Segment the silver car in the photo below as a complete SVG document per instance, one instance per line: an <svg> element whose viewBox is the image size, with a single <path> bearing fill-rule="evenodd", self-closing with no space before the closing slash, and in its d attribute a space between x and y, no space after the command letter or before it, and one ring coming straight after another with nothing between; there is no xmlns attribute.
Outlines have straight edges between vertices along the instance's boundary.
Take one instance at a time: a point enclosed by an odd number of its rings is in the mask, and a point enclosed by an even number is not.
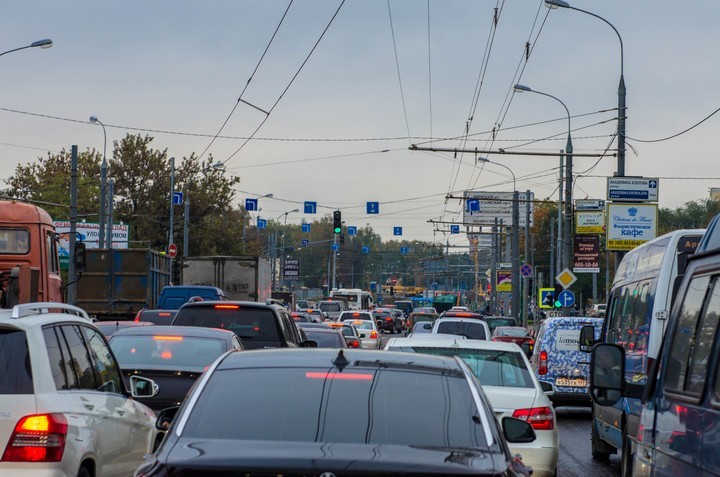
<svg viewBox="0 0 720 477"><path fill-rule="evenodd" d="M380 333L374 320L356 320L352 322L359 333L361 341L361 349L381 349L382 343L382 338Z"/></svg>

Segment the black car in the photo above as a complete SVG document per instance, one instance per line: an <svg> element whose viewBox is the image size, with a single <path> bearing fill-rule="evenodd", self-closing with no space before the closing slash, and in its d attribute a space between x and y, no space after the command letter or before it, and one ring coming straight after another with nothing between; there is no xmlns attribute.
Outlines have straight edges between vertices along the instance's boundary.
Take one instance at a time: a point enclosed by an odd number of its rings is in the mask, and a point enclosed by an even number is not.
<svg viewBox="0 0 720 477"><path fill-rule="evenodd" d="M170 325L175 317L177 310L162 310L140 309L133 320L136 322L149 322L158 325Z"/></svg>
<svg viewBox="0 0 720 477"><path fill-rule="evenodd" d="M226 330L192 327L168 326L145 326L121 329L113 334L109 342L119 364L127 387L130 376L138 375L152 379L160 386L157 396L137 399L152 409L157 411L180 404L195 381L210 364L221 355L230 350L243 349L242 344L235 334Z"/></svg>
<svg viewBox="0 0 720 477"><path fill-rule="evenodd" d="M528 469L510 453L506 442L531 442L536 438L532 425L519 419L504 417L500 428L482 388L466 364L458 358L380 351L275 349L226 354L207 371L179 410L165 410L158 417L158 427L164 429L169 419L173 421L161 445L136 472L137 476L149 477L173 475L326 475L347 476L392 475L437 476L443 475L512 476L529 475ZM387 405L399 402L403 406Z"/></svg>
<svg viewBox="0 0 720 477"><path fill-rule="evenodd" d="M303 330L308 338L316 342L318 348L349 348L344 337L337 329L331 328L324 329L320 328L308 328Z"/></svg>
<svg viewBox="0 0 720 477"><path fill-rule="evenodd" d="M299 330L287 309L277 305L271 305L254 302L232 301L201 301L183 305L178 311L172 324L176 326L192 326L227 329L234 332L241 340L246 349L280 348L289 347L315 347L316 343L307 339L304 333Z"/></svg>
<svg viewBox="0 0 720 477"><path fill-rule="evenodd" d="M392 333L398 333L401 331L402 327L397 323L396 318L393 313L388 310L373 310L373 316L376 321L377 326L379 331L386 331Z"/></svg>

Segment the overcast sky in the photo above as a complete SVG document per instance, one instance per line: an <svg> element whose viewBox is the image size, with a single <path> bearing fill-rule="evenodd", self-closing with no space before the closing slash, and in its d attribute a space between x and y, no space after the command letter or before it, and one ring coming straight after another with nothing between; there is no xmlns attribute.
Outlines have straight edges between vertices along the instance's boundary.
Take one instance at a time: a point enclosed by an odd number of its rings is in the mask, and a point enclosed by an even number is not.
<svg viewBox="0 0 720 477"><path fill-rule="evenodd" d="M386 239L392 239L394 226L403 226L403 238L445 242L447 225L432 225L429 219L459 223L460 201L444 199L448 193L460 195L466 190L511 191L514 184L506 168L490 163L475 167L475 155L408 151L409 146L539 152L558 152L565 147L568 125L564 107L554 99L532 93L512 94L512 85L517 82L561 99L570 111L574 153L606 157L575 157L575 198L605 198L606 177L617 170L614 135L621 46L613 30L602 21L579 11L546 8L542 0L389 0L358 0L346 0L332 22L341 0L294 0L281 24L288 0L1 1L0 50L5 51L51 37L54 47L13 52L0 58L0 136L1 178L9 178L16 166L71 146L103 150L103 129L87 120L94 114L107 126L108 146L131 132L154 136L152 146L178 158L206 151L241 178L237 200L273 192L274 199L262 199L260 217L274 219L308 201L317 201L320 215L341 208L346 225L370 225ZM720 4L717 0L668 1L646 0L574 0L571 5L593 12L611 22L622 35L628 111L626 175L660 177L660 207L673 207L708 196L709 187L720 186L720 163L717 159L719 117L715 116L676 138L658 142L639 142L667 138L694 125L720 107L718 46ZM557 196L557 156L483 154L513 170L519 190L531 189L537 199ZM366 201L380 201L380 216L365 215ZM289 224L318 217L295 212L287 217ZM467 244L464 235L453 235L449 243ZM238 104L218 139L209 143Z"/></svg>

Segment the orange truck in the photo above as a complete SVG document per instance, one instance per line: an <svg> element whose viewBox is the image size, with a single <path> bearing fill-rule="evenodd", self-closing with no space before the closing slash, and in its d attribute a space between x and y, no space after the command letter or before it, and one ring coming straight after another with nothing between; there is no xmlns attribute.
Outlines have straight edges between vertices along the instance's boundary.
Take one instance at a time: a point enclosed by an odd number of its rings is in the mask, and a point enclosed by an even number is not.
<svg viewBox="0 0 720 477"><path fill-rule="evenodd" d="M51 217L45 210L32 204L16 201L0 200L0 308L9 308L17 304L32 302L64 302L63 290L58 253L58 239Z"/></svg>

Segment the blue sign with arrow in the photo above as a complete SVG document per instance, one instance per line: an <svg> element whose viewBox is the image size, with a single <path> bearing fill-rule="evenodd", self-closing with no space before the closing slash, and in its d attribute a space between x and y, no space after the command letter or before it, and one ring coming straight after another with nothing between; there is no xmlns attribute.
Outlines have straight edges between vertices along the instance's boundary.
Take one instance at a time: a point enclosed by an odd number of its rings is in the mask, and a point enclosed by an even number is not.
<svg viewBox="0 0 720 477"><path fill-rule="evenodd" d="M302 233L310 233L311 229L311 224L307 223L303 223L301 226L301 229Z"/></svg>
<svg viewBox="0 0 720 477"><path fill-rule="evenodd" d="M249 198L245 200L245 207L246 211L250 212L251 211L257 211L258 209L258 199L255 199Z"/></svg>
<svg viewBox="0 0 720 477"><path fill-rule="evenodd" d="M311 201L305 201L304 204L304 213L307 214L316 214L317 208L317 202Z"/></svg>
<svg viewBox="0 0 720 477"><path fill-rule="evenodd" d="M258 218L257 221L257 228L262 229L266 228L267 224L267 220L265 219Z"/></svg>
<svg viewBox="0 0 720 477"><path fill-rule="evenodd" d="M337 252L339 249L339 244L332 244L332 251L333 251Z"/></svg>
<svg viewBox="0 0 720 477"><path fill-rule="evenodd" d="M370 253L369 252L369 247L367 246L363 246L361 250L361 253L366 254Z"/></svg>
<svg viewBox="0 0 720 477"><path fill-rule="evenodd" d="M184 196L183 192L173 192L172 201L173 205L181 205L183 204Z"/></svg>
<svg viewBox="0 0 720 477"><path fill-rule="evenodd" d="M367 202L367 214L379 214L379 202Z"/></svg>
<svg viewBox="0 0 720 477"><path fill-rule="evenodd" d="M575 301L575 297L572 291L568 290L563 290L558 296L558 300L561 304L562 307L570 307L574 305Z"/></svg>
<svg viewBox="0 0 720 477"><path fill-rule="evenodd" d="M459 234L460 232L460 226L458 225L450 225L450 233L453 234Z"/></svg>
<svg viewBox="0 0 720 477"><path fill-rule="evenodd" d="M400 254L404 255L408 254L408 247L400 247Z"/></svg>
<svg viewBox="0 0 720 477"><path fill-rule="evenodd" d="M347 232L348 236L357 236L357 226L348 226L347 228Z"/></svg>
<svg viewBox="0 0 720 477"><path fill-rule="evenodd" d="M479 212L480 210L480 200L478 199L467 199L466 202L466 210L471 213L474 212Z"/></svg>
<svg viewBox="0 0 720 477"><path fill-rule="evenodd" d="M401 236L402 234L402 227L397 227L397 226L393 228L393 235L396 236Z"/></svg>
<svg viewBox="0 0 720 477"><path fill-rule="evenodd" d="M309 245L309 241L307 239L303 239L301 242L301 245L305 247Z"/></svg>

